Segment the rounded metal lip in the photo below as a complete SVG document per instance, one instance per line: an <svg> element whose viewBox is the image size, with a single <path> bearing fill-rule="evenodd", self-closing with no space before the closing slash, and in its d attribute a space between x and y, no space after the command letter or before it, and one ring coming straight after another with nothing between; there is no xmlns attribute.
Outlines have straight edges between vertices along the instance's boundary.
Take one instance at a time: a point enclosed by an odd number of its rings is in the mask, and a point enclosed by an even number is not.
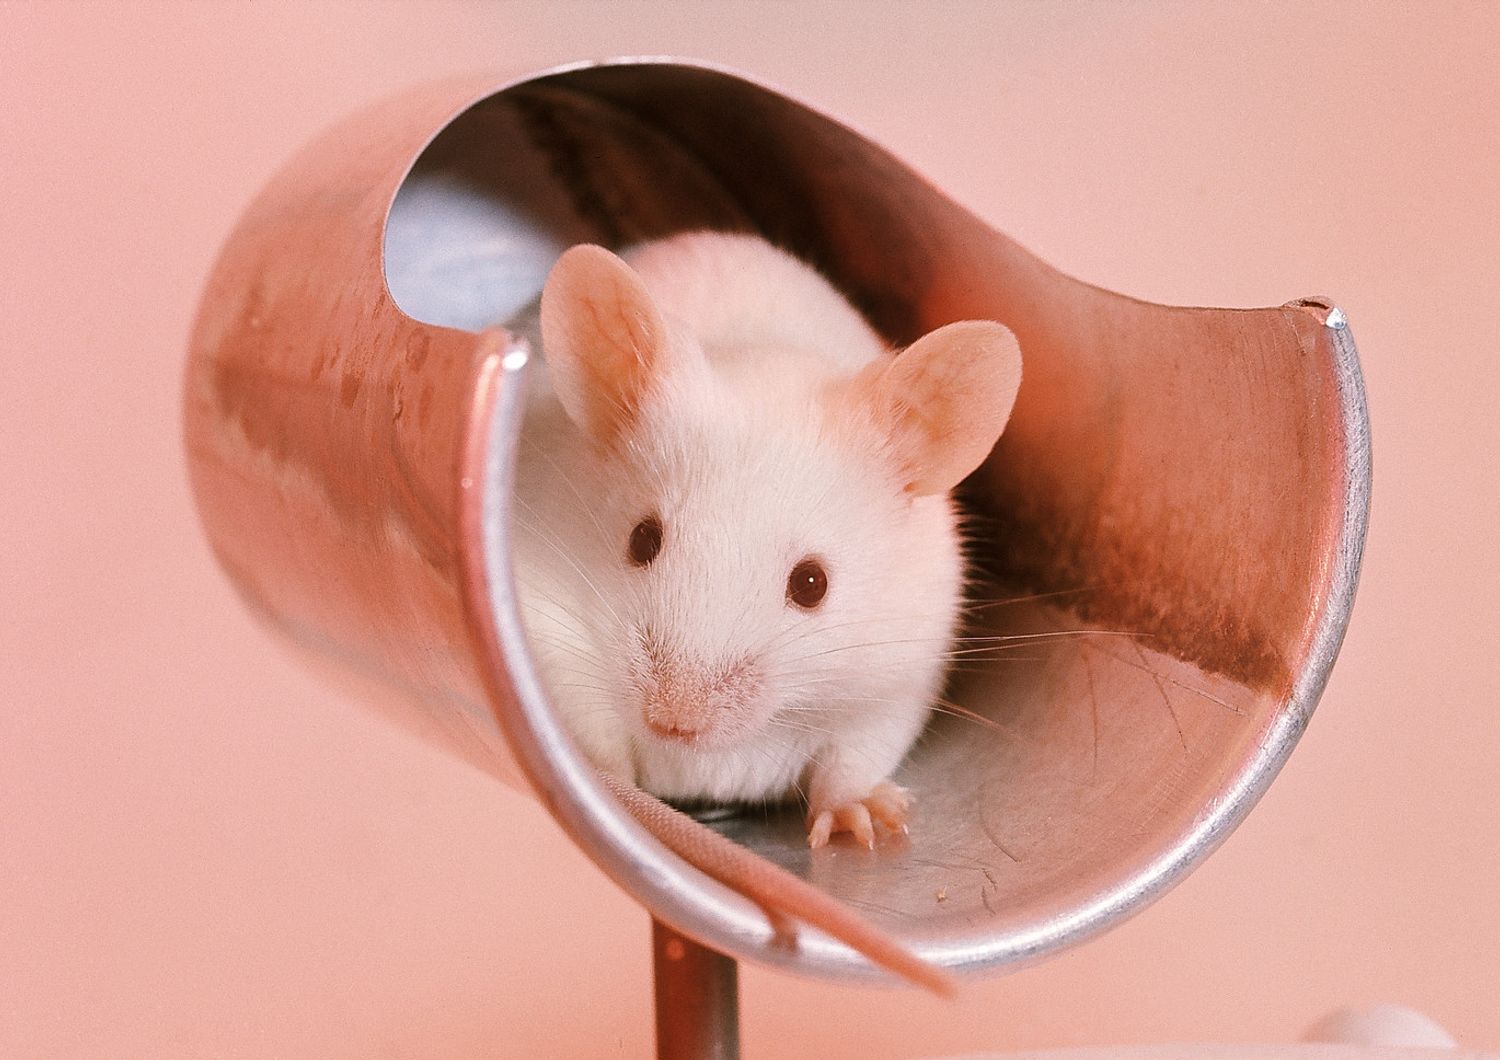
<svg viewBox="0 0 1500 1060"><path fill-rule="evenodd" d="M527 353L524 342L497 331L478 371L463 450L460 514L463 601L470 618L476 656L490 663L483 677L497 706L497 717L531 785L564 828L606 872L669 925L726 952L823 978L878 982L890 979L856 953L813 930L803 932L795 952L777 945L760 908L684 863L617 806L556 720L532 662L518 609L508 541L514 464L523 416ZM1251 809L1277 774L1305 726L1325 685L1348 623L1358 578L1370 496L1369 430L1363 383L1351 333L1342 312L1324 300L1304 299L1287 307L1317 314L1333 334L1334 372L1343 437L1343 510L1330 586L1316 623L1311 649L1285 706L1248 764L1172 846L1063 915L1043 917L1016 929L954 941L913 940L919 956L960 973L1026 965L1094 935L1154 901L1215 849ZM723 66L659 57L606 59L563 65L474 94L428 139L427 145L468 109L509 88L549 76L602 66L680 65L717 73L784 96L826 120L863 134L788 95ZM411 157L407 177L422 153Z"/></svg>
<svg viewBox="0 0 1500 1060"><path fill-rule="evenodd" d="M524 410L525 345L510 344L503 358L493 353L481 373L468 436L464 481L478 486L467 490L463 513L466 604L474 615L486 615L479 627L498 669L508 674L518 710L500 720L539 796L567 830L614 879L644 901L656 917L720 949L792 970L837 979L889 982L890 977L841 944L810 930L793 953L775 945L762 911L738 894L689 867L619 808L557 722L531 661L518 610L508 544L511 481ZM922 958L966 974L999 967L1020 968L1088 938L1151 904L1220 845L1257 802L1281 768L1306 725L1329 676L1348 623L1358 579L1370 497L1371 469L1366 399L1354 344L1342 312L1333 306L1326 325L1338 330L1336 372L1345 437L1345 517L1337 548L1337 572L1315 636L1311 660L1255 760L1179 842L1118 885L1064 916L1045 920L1025 930L959 944L917 943L913 948Z"/></svg>

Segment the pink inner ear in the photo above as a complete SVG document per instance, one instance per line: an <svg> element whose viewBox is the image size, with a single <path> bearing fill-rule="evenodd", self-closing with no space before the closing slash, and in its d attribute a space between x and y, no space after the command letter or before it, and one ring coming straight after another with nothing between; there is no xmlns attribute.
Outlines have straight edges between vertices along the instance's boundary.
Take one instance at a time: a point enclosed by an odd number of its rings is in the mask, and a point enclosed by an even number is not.
<svg viewBox="0 0 1500 1060"><path fill-rule="evenodd" d="M555 390L569 417L598 442L609 445L631 426L657 370L665 341L665 328L659 313L639 277L620 259L600 246L582 245L567 250L550 274L542 295L541 319L544 353Z"/></svg>
<svg viewBox="0 0 1500 1060"><path fill-rule="evenodd" d="M1019 388L1021 369L1020 349L1011 331L991 321L965 321L945 326L921 338L893 361L879 376L874 393L881 406L876 415L889 424L891 439L908 478L907 489L917 495L944 493L955 487L986 458L1002 434Z"/></svg>

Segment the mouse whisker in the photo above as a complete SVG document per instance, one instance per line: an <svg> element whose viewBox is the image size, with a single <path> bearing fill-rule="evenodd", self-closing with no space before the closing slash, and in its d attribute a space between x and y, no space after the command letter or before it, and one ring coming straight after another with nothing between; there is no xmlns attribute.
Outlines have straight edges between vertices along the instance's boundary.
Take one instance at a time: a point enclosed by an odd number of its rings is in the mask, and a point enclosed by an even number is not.
<svg viewBox="0 0 1500 1060"><path fill-rule="evenodd" d="M986 716L952 701L941 697L935 697L928 706L932 713L951 717L977 724L995 731L1005 733L1010 731L1007 727ZM838 703L856 703L877 708L890 708L893 712L909 710L911 705L909 701L884 697L840 697Z"/></svg>
<svg viewBox="0 0 1500 1060"><path fill-rule="evenodd" d="M570 553L548 534L538 534L539 540L550 548L573 569L583 582L588 587L618 625L624 625L623 621L610 603L608 599L584 568ZM529 508L525 501L518 498L519 503Z"/></svg>
<svg viewBox="0 0 1500 1060"><path fill-rule="evenodd" d="M1076 588L1032 593L1012 596L992 597L969 596L963 607L964 611L978 611L992 608L1078 595L1098 591L1105 586L1089 586Z"/></svg>
<svg viewBox="0 0 1500 1060"><path fill-rule="evenodd" d="M965 638L913 637L874 641L862 641L807 653L802 658L816 658L839 653L879 647L981 641L986 643L985 647L952 649L948 655L998 650L1012 644L1019 645L1050 639L1104 635L1133 637L1137 634L1112 630L1065 630L1030 634L1019 634Z"/></svg>
<svg viewBox="0 0 1500 1060"><path fill-rule="evenodd" d="M607 532L601 523L593 506L584 496L569 473L561 465L550 450L523 434L521 439L531 452L546 460L553 469L558 479L565 484L579 503L579 508L589 519L602 536L607 536Z"/></svg>
<svg viewBox="0 0 1500 1060"><path fill-rule="evenodd" d="M601 660L579 645L555 638L542 631L528 631L528 641L534 645L539 645L544 648L562 652L579 661L589 665L596 675L602 676L603 668Z"/></svg>

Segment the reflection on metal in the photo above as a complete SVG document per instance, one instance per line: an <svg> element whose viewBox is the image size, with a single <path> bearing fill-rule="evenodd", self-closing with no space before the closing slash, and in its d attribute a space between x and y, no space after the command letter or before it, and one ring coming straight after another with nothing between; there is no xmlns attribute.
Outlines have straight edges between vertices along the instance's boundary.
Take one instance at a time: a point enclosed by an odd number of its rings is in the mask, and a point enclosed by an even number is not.
<svg viewBox="0 0 1500 1060"><path fill-rule="evenodd" d="M653 921L653 966L655 993L657 1056L662 1060L735 1060L739 1057L738 974L735 960L707 948L663 925L660 921Z"/></svg>
<svg viewBox="0 0 1500 1060"><path fill-rule="evenodd" d="M860 956L813 931L780 946L760 909L678 860L620 811L550 717L515 610L507 549L511 467L527 370L523 349L494 323L535 295L557 250L580 239L618 245L691 227L752 228L820 266L895 344L954 319L993 317L1018 334L1027 376L1006 437L963 492L976 513L974 553L989 586L975 605L975 632L1007 637L964 657L941 713L897 778L917 795L911 836L870 853L843 844L810 853L795 813L734 815L712 825L858 908L931 960L960 971L1016 967L1104 929L1161 894L1221 841L1267 787L1302 731L1326 680L1351 609L1369 498L1368 431L1357 359L1344 313L1320 298L1250 312L1153 306L1067 278L982 223L860 134L770 89L719 69L655 60L580 66L500 85L470 79L422 87L353 117L297 155L251 207L226 246L202 300L186 380L186 441L198 507L219 558L249 604L299 645L355 678L391 716L509 782L529 786L579 845L665 925L727 953L834 979L879 978Z"/></svg>

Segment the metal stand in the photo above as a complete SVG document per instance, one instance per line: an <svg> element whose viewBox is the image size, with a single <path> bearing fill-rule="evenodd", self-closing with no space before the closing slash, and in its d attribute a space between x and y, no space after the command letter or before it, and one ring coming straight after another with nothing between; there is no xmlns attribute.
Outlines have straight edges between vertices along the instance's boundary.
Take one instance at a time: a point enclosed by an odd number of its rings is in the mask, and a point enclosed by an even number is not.
<svg viewBox="0 0 1500 1060"><path fill-rule="evenodd" d="M735 960L684 937L653 919L653 943L657 1060L739 1060L738 975Z"/></svg>

